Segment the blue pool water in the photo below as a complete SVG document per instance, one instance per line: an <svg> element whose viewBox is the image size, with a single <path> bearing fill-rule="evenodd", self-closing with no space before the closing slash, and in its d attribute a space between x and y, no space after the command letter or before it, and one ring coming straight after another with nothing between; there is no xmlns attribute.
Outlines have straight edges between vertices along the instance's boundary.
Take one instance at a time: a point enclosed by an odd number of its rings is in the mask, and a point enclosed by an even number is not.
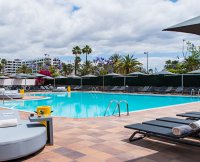
<svg viewBox="0 0 200 162"><path fill-rule="evenodd" d="M12 107L15 109L27 111L31 111L31 112L35 111L37 106L50 105L54 111L52 115L55 116L61 116L73 118L82 118L97 117L104 116L105 111L109 104L110 100L126 100L129 105L129 111L135 111L148 109L166 106L181 104L192 102L196 102L200 101L200 98L189 97L171 96L163 96L147 95L125 94L98 93L76 92L72 92L71 94L65 93L59 93L33 94L39 96L44 96L47 98L38 100L20 101L5 102L5 104L0 104L0 106L8 107ZM107 116L111 115L117 105L113 103L108 111ZM121 113L126 112L126 105L123 103L121 103Z"/></svg>

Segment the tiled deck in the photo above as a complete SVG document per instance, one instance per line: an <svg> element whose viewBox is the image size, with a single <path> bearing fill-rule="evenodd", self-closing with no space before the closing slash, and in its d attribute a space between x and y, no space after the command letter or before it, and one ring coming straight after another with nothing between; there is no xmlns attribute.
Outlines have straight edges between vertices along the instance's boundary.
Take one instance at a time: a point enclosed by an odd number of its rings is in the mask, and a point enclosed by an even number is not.
<svg viewBox="0 0 200 162"><path fill-rule="evenodd" d="M109 162L132 161L141 162L156 162L154 161L163 162L200 162L200 148L186 145L165 143L150 139L146 139L131 143L127 140L133 131L124 128L124 125L140 122L157 118L155 117L173 116L177 113L191 111L200 111L200 103L192 103L182 106L178 106L161 109L157 109L138 112L133 113L129 116L116 117L112 117L89 119L71 119L54 117L54 136L55 144L52 146L46 146L44 149L37 153L24 159L20 159L20 161L35 162L50 162L48 161L63 162L100 162L104 161ZM21 116L26 119L29 113L21 112Z"/></svg>

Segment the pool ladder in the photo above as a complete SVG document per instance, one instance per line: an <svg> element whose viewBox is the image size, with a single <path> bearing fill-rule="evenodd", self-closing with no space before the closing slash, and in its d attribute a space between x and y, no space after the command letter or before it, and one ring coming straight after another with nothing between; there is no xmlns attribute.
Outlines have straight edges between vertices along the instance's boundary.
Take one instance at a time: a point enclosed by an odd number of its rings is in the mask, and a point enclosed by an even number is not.
<svg viewBox="0 0 200 162"><path fill-rule="evenodd" d="M129 109L128 102L125 100L119 100L121 101L115 100L111 100L104 114L105 117L108 110L114 102L115 104L116 102L116 106L112 114L113 116L117 108L118 112L118 115L120 118L121 114L121 106L120 108L121 103L125 103L126 104L127 116L129 115Z"/></svg>

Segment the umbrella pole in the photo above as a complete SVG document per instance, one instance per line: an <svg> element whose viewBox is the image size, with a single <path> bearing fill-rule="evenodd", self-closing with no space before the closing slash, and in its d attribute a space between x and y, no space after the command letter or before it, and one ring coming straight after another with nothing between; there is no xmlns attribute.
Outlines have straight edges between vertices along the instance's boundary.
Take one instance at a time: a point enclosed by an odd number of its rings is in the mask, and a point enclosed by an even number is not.
<svg viewBox="0 0 200 162"><path fill-rule="evenodd" d="M54 79L54 88L55 86L55 77Z"/></svg>

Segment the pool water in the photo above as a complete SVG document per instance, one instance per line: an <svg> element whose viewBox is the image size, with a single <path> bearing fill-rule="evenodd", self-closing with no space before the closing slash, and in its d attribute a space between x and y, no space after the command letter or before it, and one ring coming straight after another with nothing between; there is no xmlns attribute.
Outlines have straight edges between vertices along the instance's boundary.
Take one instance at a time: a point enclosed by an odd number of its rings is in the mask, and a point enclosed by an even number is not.
<svg viewBox="0 0 200 162"><path fill-rule="evenodd" d="M167 96L146 95L128 94L122 94L100 93L78 92L74 92L70 93L55 93L35 94L32 95L39 96L45 96L45 99L30 100L20 101L9 101L4 103L4 105L0 104L1 107L9 107L15 109L27 111L31 111L31 112L35 111L37 106L50 105L53 110L52 116L60 116L74 118L83 118L98 117L103 116L111 100L126 100L128 103L130 112L167 106L187 103L200 101L200 98L196 97ZM111 116L116 106L116 103L112 103L105 116ZM126 113L126 104L122 102L120 106L121 110L121 113ZM118 113L116 110L116 115Z"/></svg>

